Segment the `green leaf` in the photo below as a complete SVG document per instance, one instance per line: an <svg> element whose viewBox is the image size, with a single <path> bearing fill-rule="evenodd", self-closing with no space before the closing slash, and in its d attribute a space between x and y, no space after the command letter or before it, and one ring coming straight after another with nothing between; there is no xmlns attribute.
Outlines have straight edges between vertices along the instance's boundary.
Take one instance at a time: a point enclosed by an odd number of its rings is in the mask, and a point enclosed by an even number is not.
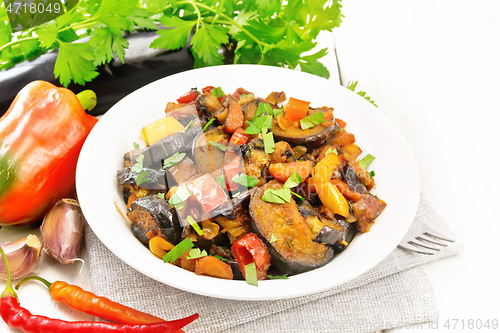
<svg viewBox="0 0 500 333"><path fill-rule="evenodd" d="M264 113L268 115L273 115L273 111L270 105L266 103L261 102L259 104L254 117L258 117Z"/></svg>
<svg viewBox="0 0 500 333"><path fill-rule="evenodd" d="M255 262L245 265L245 279L247 283L254 286L258 286L258 281L257 277L256 266Z"/></svg>
<svg viewBox="0 0 500 333"><path fill-rule="evenodd" d="M333 0L329 7L324 8L325 2L324 0L308 0L308 12L311 18L310 22L306 25L307 37L310 40L315 39L319 33L319 32L323 30L332 31L333 28L340 26L342 20L341 7L340 0Z"/></svg>
<svg viewBox="0 0 500 333"><path fill-rule="evenodd" d="M375 176L375 172L374 171L370 171L369 175L370 173L370 178L373 178Z"/></svg>
<svg viewBox="0 0 500 333"><path fill-rule="evenodd" d="M157 196L162 199L165 200L165 193L158 193Z"/></svg>
<svg viewBox="0 0 500 333"><path fill-rule="evenodd" d="M271 129L272 127L272 116L268 115L263 115L263 114L259 116L254 116L254 117L250 122L248 121L245 122L250 125L249 126L245 131L246 134L257 134L261 132L263 128L267 129Z"/></svg>
<svg viewBox="0 0 500 333"><path fill-rule="evenodd" d="M104 28L99 29L95 29L92 33L89 43L91 45L95 55L94 63L96 67L97 66L107 63L113 60L115 54L123 64L124 60L125 48L128 48L129 43L126 39L112 32L108 29Z"/></svg>
<svg viewBox="0 0 500 333"><path fill-rule="evenodd" d="M92 61L94 57L92 53L89 49L89 44L81 43L68 43L59 41L59 53L54 68L54 73L56 78L59 78L59 80L63 86L67 87L72 80L78 84L83 85L98 76L99 73L96 71Z"/></svg>
<svg viewBox="0 0 500 333"><path fill-rule="evenodd" d="M289 188L284 188L282 189L276 189L278 190L268 189L266 190L261 198L262 200L267 202L280 204L289 203L291 200L291 192Z"/></svg>
<svg viewBox="0 0 500 333"><path fill-rule="evenodd" d="M114 34L121 37L123 33L123 31L129 31L133 29L134 27L133 23L128 19L124 17L120 16L106 16L108 17L103 17L98 20L103 23L108 27L109 31Z"/></svg>
<svg viewBox="0 0 500 333"><path fill-rule="evenodd" d="M190 250L189 249L189 253L186 259L195 259L204 257L208 255L206 251L207 250L203 250L203 251L198 248L194 248Z"/></svg>
<svg viewBox="0 0 500 333"><path fill-rule="evenodd" d="M217 177L216 176L215 181L220 184L220 186L224 189L226 188L225 181L225 175L222 175Z"/></svg>
<svg viewBox="0 0 500 333"><path fill-rule="evenodd" d="M136 163L132 166L131 171L135 173L139 173L142 172L143 168L143 163L145 156L142 154L140 154L136 159Z"/></svg>
<svg viewBox="0 0 500 333"><path fill-rule="evenodd" d="M239 99L240 101L244 99L249 97L254 98L254 95L252 94L242 94Z"/></svg>
<svg viewBox="0 0 500 333"><path fill-rule="evenodd" d="M277 239L275 235L273 234L272 233L269 241L269 243L273 243L277 241Z"/></svg>
<svg viewBox="0 0 500 333"><path fill-rule="evenodd" d="M183 184L178 187L176 193L170 197L169 201L168 201L171 206L175 206L180 209L183 207L182 203L188 199L191 194L191 193L186 186L186 185Z"/></svg>
<svg viewBox="0 0 500 333"><path fill-rule="evenodd" d="M331 153L335 153L333 154L338 155L337 149L336 148L332 150L331 146L325 153L325 156Z"/></svg>
<svg viewBox="0 0 500 333"><path fill-rule="evenodd" d="M216 88L210 90L210 92L214 97L219 98L225 96L225 94L221 87L220 86Z"/></svg>
<svg viewBox="0 0 500 333"><path fill-rule="evenodd" d="M206 124L203 128L202 131L204 131L217 119L215 118L211 118Z"/></svg>
<svg viewBox="0 0 500 333"><path fill-rule="evenodd" d="M328 70L322 63L317 60L323 57L328 53L326 48L325 48L312 55L302 57L301 61L299 63L301 67L302 71L306 72L323 77L328 78L331 76Z"/></svg>
<svg viewBox="0 0 500 333"><path fill-rule="evenodd" d="M304 200L304 197L303 197L292 191L291 190L291 194L295 195L295 196L301 200Z"/></svg>
<svg viewBox="0 0 500 333"><path fill-rule="evenodd" d="M194 121L194 119L192 120L185 126L184 131L187 131Z"/></svg>
<svg viewBox="0 0 500 333"><path fill-rule="evenodd" d="M378 107L375 103L370 97L366 96L366 92L362 91L358 91L357 94L361 96L371 103L376 107ZM355 92L356 86L357 88L358 81L354 81L356 82L348 82L348 84L346 88L354 92Z"/></svg>
<svg viewBox="0 0 500 333"><path fill-rule="evenodd" d="M182 153L176 152L175 154L164 160L163 167L165 169L175 165L178 163L182 161L182 160L186 155L186 153Z"/></svg>
<svg viewBox="0 0 500 333"><path fill-rule="evenodd" d="M146 182L150 181L150 179L146 177L149 175L148 171L143 171L137 175L135 181L137 185L140 185Z"/></svg>
<svg viewBox="0 0 500 333"><path fill-rule="evenodd" d="M179 18L174 16L170 17L165 16L160 19L160 23L161 23L166 27L171 28L157 31L157 33L161 36L153 41L150 46L151 48L171 50L182 48L186 45L187 41L195 22L191 21L185 21Z"/></svg>
<svg viewBox="0 0 500 333"><path fill-rule="evenodd" d="M364 169L366 170L371 163L375 160L375 157L370 154L367 154L364 158L359 161L359 166Z"/></svg>
<svg viewBox="0 0 500 333"><path fill-rule="evenodd" d="M58 34L58 30L56 26L54 25L47 25L37 30L36 32L38 36L38 39L40 43L40 47L49 48L52 46L56 39Z"/></svg>
<svg viewBox="0 0 500 333"><path fill-rule="evenodd" d="M194 35L191 40L191 51L195 54L207 65L218 65L223 64L223 56L218 51L222 44L228 43L228 38L227 29L214 25L202 24L201 26Z"/></svg>
<svg viewBox="0 0 500 333"><path fill-rule="evenodd" d="M237 183L250 188L256 186L259 180L253 177L249 176L245 174L236 174L232 179L233 182Z"/></svg>
<svg viewBox="0 0 500 333"><path fill-rule="evenodd" d="M190 214L186 219L187 219L188 223L191 225L198 235L200 235L200 236L204 234L203 230L202 230L198 224Z"/></svg>
<svg viewBox="0 0 500 333"><path fill-rule="evenodd" d="M167 262L174 263L179 257L185 253L190 249L194 247L194 245L189 238L186 238L180 242L162 258L165 263Z"/></svg>
<svg viewBox="0 0 500 333"><path fill-rule="evenodd" d="M286 274L284 275L268 275L266 276L270 279L289 279L287 275Z"/></svg>
<svg viewBox="0 0 500 333"><path fill-rule="evenodd" d="M272 132L267 132L267 128L264 127L262 130L262 134L264 145L264 150L266 154L270 154L274 152L275 150L275 146L274 137ZM268 116L270 120L271 117L272 116Z"/></svg>
<svg viewBox="0 0 500 333"><path fill-rule="evenodd" d="M300 125L303 130L310 128L325 122L324 118L324 114L322 112L318 112L311 115L305 117L300 120Z"/></svg>
<svg viewBox="0 0 500 333"><path fill-rule="evenodd" d="M139 143L138 145L135 141L133 144L134 145L134 149L140 149Z"/></svg>
<svg viewBox="0 0 500 333"><path fill-rule="evenodd" d="M302 181L302 177L296 172L294 172L287 180L283 186L287 188L293 188L299 185Z"/></svg>
<svg viewBox="0 0 500 333"><path fill-rule="evenodd" d="M94 18L101 18L110 15L121 15L126 16L134 12L135 8L138 2L134 0L102 0L99 7L94 16Z"/></svg>

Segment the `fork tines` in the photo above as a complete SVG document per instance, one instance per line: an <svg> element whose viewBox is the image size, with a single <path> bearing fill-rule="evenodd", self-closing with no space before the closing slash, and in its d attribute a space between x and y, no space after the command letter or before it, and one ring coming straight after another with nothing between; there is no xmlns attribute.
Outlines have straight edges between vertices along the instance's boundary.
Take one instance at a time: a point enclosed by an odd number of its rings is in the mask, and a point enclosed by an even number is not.
<svg viewBox="0 0 500 333"><path fill-rule="evenodd" d="M415 221L410 228L407 234L399 246L407 250L418 253L428 255L432 255L440 251L442 247L447 247L449 243L455 242L451 239L450 239L444 235L429 227L428 227L422 223Z"/></svg>

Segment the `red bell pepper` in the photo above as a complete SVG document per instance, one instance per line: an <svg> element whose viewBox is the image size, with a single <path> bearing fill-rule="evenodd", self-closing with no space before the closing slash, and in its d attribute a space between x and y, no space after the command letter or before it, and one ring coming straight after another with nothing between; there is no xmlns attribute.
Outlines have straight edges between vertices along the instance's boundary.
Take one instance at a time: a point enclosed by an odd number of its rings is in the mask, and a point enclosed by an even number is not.
<svg viewBox="0 0 500 333"><path fill-rule="evenodd" d="M213 86L207 86L203 88L202 91L203 94L207 92L209 92L213 89L215 89L215 87Z"/></svg>
<svg viewBox="0 0 500 333"><path fill-rule="evenodd" d="M198 95L200 94L198 90L197 92L197 89L191 89L190 91L184 94L177 99L177 102L185 104L195 101Z"/></svg>
<svg viewBox="0 0 500 333"><path fill-rule="evenodd" d="M240 127L241 128L236 129L232 135L230 141L230 143L232 143L236 145L241 145L245 144L248 140L250 135L246 134L244 129Z"/></svg>
<svg viewBox="0 0 500 333"><path fill-rule="evenodd" d="M267 271L270 265L270 257L267 249L255 233L248 233L232 245L231 249L233 253L234 257L238 264L241 272L245 277L245 266L255 261L258 281L266 278Z"/></svg>
<svg viewBox="0 0 500 333"><path fill-rule="evenodd" d="M77 159L82 146L87 136L97 121L95 117L86 114L83 105L95 107L95 93L88 91L80 93L81 101L69 89L59 88L45 81L34 81L23 88L16 97L12 104L0 121L0 225L26 224L39 220L56 202L72 193L74 187Z"/></svg>
<svg viewBox="0 0 500 333"><path fill-rule="evenodd" d="M228 200L227 196L224 191L218 183L212 178L210 174L205 174L201 176L190 181L186 182L186 186L201 206L204 212L209 212L215 208L219 206Z"/></svg>

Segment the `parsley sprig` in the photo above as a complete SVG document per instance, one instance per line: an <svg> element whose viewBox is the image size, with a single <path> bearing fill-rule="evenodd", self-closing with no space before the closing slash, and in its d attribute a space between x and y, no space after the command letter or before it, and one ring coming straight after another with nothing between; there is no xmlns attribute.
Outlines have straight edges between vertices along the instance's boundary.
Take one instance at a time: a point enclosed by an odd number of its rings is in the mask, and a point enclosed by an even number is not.
<svg viewBox="0 0 500 333"><path fill-rule="evenodd" d="M328 78L330 73L319 60L328 53L326 48L303 57L303 54L312 50L316 44L314 40L321 31L330 31L340 25L342 17L340 0L271 1L267 0L250 1L224 0L220 1L208 0L144 0L80 0L78 4L58 18L30 29L28 19L21 18L14 25L26 26L20 34L12 32L4 7L0 7L0 70L9 68L20 62L58 48L59 52L53 72L64 87L73 82L83 85L98 76L97 67L117 59L124 63L125 51L130 44L123 35L142 30L158 30L158 36L151 44L151 48L173 50L185 47L194 29L189 48L195 59L195 68L223 64L224 56L218 52L222 45L235 41L234 62L260 64L294 68L300 66L301 70ZM89 38L88 43L73 43L84 38ZM160 24L171 29L157 29Z"/></svg>

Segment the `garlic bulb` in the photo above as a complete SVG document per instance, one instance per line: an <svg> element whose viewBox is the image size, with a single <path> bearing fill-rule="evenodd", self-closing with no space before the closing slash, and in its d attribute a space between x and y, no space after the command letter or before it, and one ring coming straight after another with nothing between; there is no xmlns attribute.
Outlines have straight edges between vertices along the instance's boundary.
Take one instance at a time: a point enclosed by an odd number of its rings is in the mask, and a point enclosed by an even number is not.
<svg viewBox="0 0 500 333"><path fill-rule="evenodd" d="M16 241L3 244L1 246L5 253L8 259L11 273L11 278L14 279L22 278L31 272L40 260L42 245L37 236L33 235L29 235ZM0 261L0 278L5 280L7 278L6 273L5 265L3 261Z"/></svg>
<svg viewBox="0 0 500 333"><path fill-rule="evenodd" d="M51 257L64 264L72 263L77 260L83 244L84 230L84 226L86 222L78 202L72 199L62 199L53 207L45 217L43 222L40 228L43 246L44 251Z"/></svg>

